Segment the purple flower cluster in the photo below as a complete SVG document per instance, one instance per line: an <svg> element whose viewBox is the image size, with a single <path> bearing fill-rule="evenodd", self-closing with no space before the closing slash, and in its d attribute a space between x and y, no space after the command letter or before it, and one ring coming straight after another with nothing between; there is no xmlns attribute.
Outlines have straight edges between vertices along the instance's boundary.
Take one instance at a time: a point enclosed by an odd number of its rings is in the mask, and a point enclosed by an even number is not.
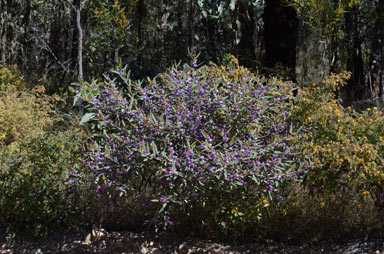
<svg viewBox="0 0 384 254"><path fill-rule="evenodd" d="M116 87L113 80L99 87L98 96L88 100L97 119L95 127L99 132L94 139L97 149L91 152L87 164L98 180L98 191L117 192L122 190L131 192L144 201L154 201L167 205L184 203L189 200L199 201L203 202L207 197L246 188L251 190L248 195L258 196L262 193L274 191L281 181L290 180L294 174L293 149L290 145L289 138L293 133L289 119L291 88L256 78L251 73L244 71L238 73L235 68L227 70L226 75L218 75L216 66L208 66L203 68L183 70L173 69L157 77L144 87L139 83L131 83L123 95ZM239 78L234 79L235 73Z"/></svg>

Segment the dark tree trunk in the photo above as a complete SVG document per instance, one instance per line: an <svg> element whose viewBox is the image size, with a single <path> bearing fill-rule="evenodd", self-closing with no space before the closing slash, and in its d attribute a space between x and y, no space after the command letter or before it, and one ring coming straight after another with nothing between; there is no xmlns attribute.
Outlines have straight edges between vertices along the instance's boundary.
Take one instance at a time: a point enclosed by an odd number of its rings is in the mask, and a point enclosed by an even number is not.
<svg viewBox="0 0 384 254"><path fill-rule="evenodd" d="M60 57L62 54L62 45L61 47L62 42L61 37L62 33L61 28L61 20L59 12L55 14L55 21L52 23L51 28L51 32L49 44L51 49L53 53L58 59L62 59L62 57Z"/></svg>
<svg viewBox="0 0 384 254"><path fill-rule="evenodd" d="M243 2L239 1L237 7L240 15L241 29L241 38L239 43L237 47L238 55L240 64L250 68L253 67L256 61L255 46L255 39L254 39L256 31L256 22L255 17L253 11L244 6Z"/></svg>
<svg viewBox="0 0 384 254"><path fill-rule="evenodd" d="M208 47L208 51L211 58L210 60L214 62L217 62L217 50L215 40L216 25L213 19L212 18L208 18L207 21L207 32L208 44L207 42ZM214 8L213 6L210 8Z"/></svg>
<svg viewBox="0 0 384 254"><path fill-rule="evenodd" d="M346 13L345 18L345 24L347 44L349 46L347 50L348 54L347 63L347 70L353 73L351 77L346 88L348 97L347 100L355 100L362 99L365 93L364 78L364 66L361 51L361 46L362 42L358 27L358 11L357 7L352 7L350 11Z"/></svg>
<svg viewBox="0 0 384 254"><path fill-rule="evenodd" d="M24 33L22 37L22 50L21 54L22 60L21 59L22 64L22 68L25 70L27 69L28 55L27 57L28 47L28 35L30 30L31 8L31 0L27 0L26 5L25 15L23 21L24 29Z"/></svg>
<svg viewBox="0 0 384 254"><path fill-rule="evenodd" d="M369 62L370 74L371 96L374 97L378 97L382 100L384 95L383 90L384 58L384 42L383 38L384 34L384 1L379 1L376 8L376 12L379 17L375 19L375 23L374 28L372 32L372 39L371 54Z"/></svg>
<svg viewBox="0 0 384 254"><path fill-rule="evenodd" d="M297 27L298 21L296 12L293 7L286 6L283 0L265 0L264 17L264 28L265 50L266 57L264 65L268 68L274 68L276 64L280 64L284 67L294 70L296 62L296 47Z"/></svg>
<svg viewBox="0 0 384 254"><path fill-rule="evenodd" d="M146 15L146 7L144 1L145 0L139 0L137 4L137 22L138 40L138 45L140 48L143 44L142 45L143 40L143 36L142 27L143 19Z"/></svg>
<svg viewBox="0 0 384 254"><path fill-rule="evenodd" d="M23 38L24 44L25 44L27 40L27 36L30 29L31 10L31 0L27 0L26 3L25 12L23 20L24 31Z"/></svg>
<svg viewBox="0 0 384 254"><path fill-rule="evenodd" d="M77 21L77 12L75 8L73 9L72 20L72 32L71 59L71 72L76 72L77 64L78 45L78 40L79 34L78 36ZM79 0L73 0L73 5L76 6L76 2Z"/></svg>

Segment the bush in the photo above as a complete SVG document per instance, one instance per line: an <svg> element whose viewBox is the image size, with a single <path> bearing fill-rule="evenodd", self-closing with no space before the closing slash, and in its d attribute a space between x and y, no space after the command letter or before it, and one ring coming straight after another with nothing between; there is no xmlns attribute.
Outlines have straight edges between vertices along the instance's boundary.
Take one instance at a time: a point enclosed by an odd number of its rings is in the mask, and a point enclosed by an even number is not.
<svg viewBox="0 0 384 254"><path fill-rule="evenodd" d="M342 195L343 190L358 191L364 199L370 193L378 208L384 209L384 187L383 183L384 175L384 162L382 156L384 149L384 114L375 108L360 112L350 107L346 108L341 105L341 101L336 99L333 92L349 78L349 72L338 75L332 75L321 84L301 89L296 100L296 119L304 126L308 126L308 133L300 137L302 160L307 160L309 169L305 183L313 192L324 193L331 193L335 195Z"/></svg>
<svg viewBox="0 0 384 254"><path fill-rule="evenodd" d="M156 211L154 221L157 225L172 226L176 222L180 223L187 220L207 234L246 230L248 223L259 221L260 207L270 200L276 200L275 191L284 181L294 179L297 172L294 160L294 149L290 145L290 140L294 134L291 122L287 121L291 113L292 88L290 83L284 83L275 79L267 80L253 75L246 69L238 66L234 58L232 67L210 65L199 69L189 68L180 69L174 68L152 80L144 89L140 83L131 83L127 77L121 77L125 81L124 94L118 90L114 81L98 85L94 84L83 87L80 96L91 104L90 113L84 116L84 120L94 116L93 127L96 131L94 139L97 149L91 153L87 162L90 169L96 176L97 192L108 194L111 200L120 195L135 196L143 202L143 207L153 207ZM179 211L184 215L178 217Z"/></svg>
<svg viewBox="0 0 384 254"><path fill-rule="evenodd" d="M53 123L51 115L54 111L48 98L42 94L30 92L9 91L0 92L0 148L5 149L6 146L8 150L16 149L19 143L28 136L38 134L43 134L45 129Z"/></svg>
<svg viewBox="0 0 384 254"><path fill-rule="evenodd" d="M66 181L72 170L82 171L83 160L79 151L86 136L79 130L57 131L54 124L58 122L57 113L50 98L44 94L44 87L39 87L32 91L18 91L15 87L21 79L10 79L1 81L6 83L7 89L0 92L0 219L0 223L15 231L24 232L35 236L44 234L62 227L70 227L81 221L80 212L84 205L77 204L79 192L78 187Z"/></svg>
<svg viewBox="0 0 384 254"><path fill-rule="evenodd" d="M57 132L33 135L28 137L20 143L18 151L10 154L5 151L0 151L0 220L2 225L8 226L13 230L36 236L45 234L51 231L78 225L81 225L81 212L84 207L78 203L79 199L79 191L76 186L66 179L70 177L72 169L81 171L82 160L78 150L81 148L81 134L77 131L68 131L66 132Z"/></svg>
<svg viewBox="0 0 384 254"><path fill-rule="evenodd" d="M20 91L25 89L26 85L21 74L17 69L17 65L11 65L13 66L4 67L0 68L0 91L4 91L12 89L12 90L16 90Z"/></svg>

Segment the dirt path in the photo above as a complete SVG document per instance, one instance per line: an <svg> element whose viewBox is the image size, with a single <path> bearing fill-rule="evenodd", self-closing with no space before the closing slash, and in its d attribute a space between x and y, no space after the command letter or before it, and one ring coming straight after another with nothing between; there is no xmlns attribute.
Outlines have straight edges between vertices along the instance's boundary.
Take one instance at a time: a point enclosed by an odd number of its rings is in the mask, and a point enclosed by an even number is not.
<svg viewBox="0 0 384 254"><path fill-rule="evenodd" d="M323 244L295 246L287 246L281 243L270 241L264 244L251 244L239 246L233 246L211 242L207 240L189 239L182 239L179 235L171 233L164 233L158 234L142 232L141 233L125 232L107 232L104 230L94 231L93 237L88 233L64 234L55 234L39 242L23 241L15 242L12 247L6 246L4 237L1 241L0 253L24 254L80 254L91 253L126 254L196 254L200 253L219 254L240 254L251 253L270 254L274 253L289 254L309 254L313 253L348 254L384 254L384 241L355 241L350 243L338 244L323 243Z"/></svg>

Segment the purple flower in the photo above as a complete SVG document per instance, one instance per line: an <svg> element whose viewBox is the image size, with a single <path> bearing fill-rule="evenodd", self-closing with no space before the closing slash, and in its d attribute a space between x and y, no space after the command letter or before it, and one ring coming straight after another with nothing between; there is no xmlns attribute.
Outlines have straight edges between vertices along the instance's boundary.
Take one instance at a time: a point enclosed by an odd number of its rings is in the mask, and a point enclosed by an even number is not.
<svg viewBox="0 0 384 254"><path fill-rule="evenodd" d="M68 183L72 184L73 182L74 184L74 180L67 178L65 181Z"/></svg>
<svg viewBox="0 0 384 254"><path fill-rule="evenodd" d="M92 142L97 147L89 156L87 164L90 169L100 180L95 192L115 195L115 191L123 191L129 186L138 192L142 191L140 182L156 186L152 197L137 194L138 202L144 203L143 208L152 200L157 200L162 203L169 203L159 216L166 214L178 203L190 204L191 199L198 204L212 195L220 194L215 192L218 186L225 191L236 191L250 180L262 191L271 192L275 191L277 181L288 180L291 175L296 177L295 172L291 174L293 149L289 148L289 141L285 137L292 136L290 123L280 120L289 116L290 107L285 108L282 100L270 98L267 91L279 89L284 93L285 89L277 88L267 82L258 83L250 74L240 74L239 78L230 82L202 68L191 71L172 70L151 81L143 87L140 82L131 82L129 90L121 93L114 84L108 82L99 88L99 94L90 107L91 112L96 112L99 124L91 130L99 131ZM171 226L175 225L168 216L161 221Z"/></svg>
<svg viewBox="0 0 384 254"><path fill-rule="evenodd" d="M163 203L169 203L169 199L165 197L160 197L159 200L160 201Z"/></svg>
<svg viewBox="0 0 384 254"><path fill-rule="evenodd" d="M170 220L170 217L168 216L166 216L164 217L168 225L169 224L170 226L174 226L174 222Z"/></svg>
<svg viewBox="0 0 384 254"><path fill-rule="evenodd" d="M103 186L99 185L98 185L96 189L97 194L98 193L101 193L103 189Z"/></svg>

